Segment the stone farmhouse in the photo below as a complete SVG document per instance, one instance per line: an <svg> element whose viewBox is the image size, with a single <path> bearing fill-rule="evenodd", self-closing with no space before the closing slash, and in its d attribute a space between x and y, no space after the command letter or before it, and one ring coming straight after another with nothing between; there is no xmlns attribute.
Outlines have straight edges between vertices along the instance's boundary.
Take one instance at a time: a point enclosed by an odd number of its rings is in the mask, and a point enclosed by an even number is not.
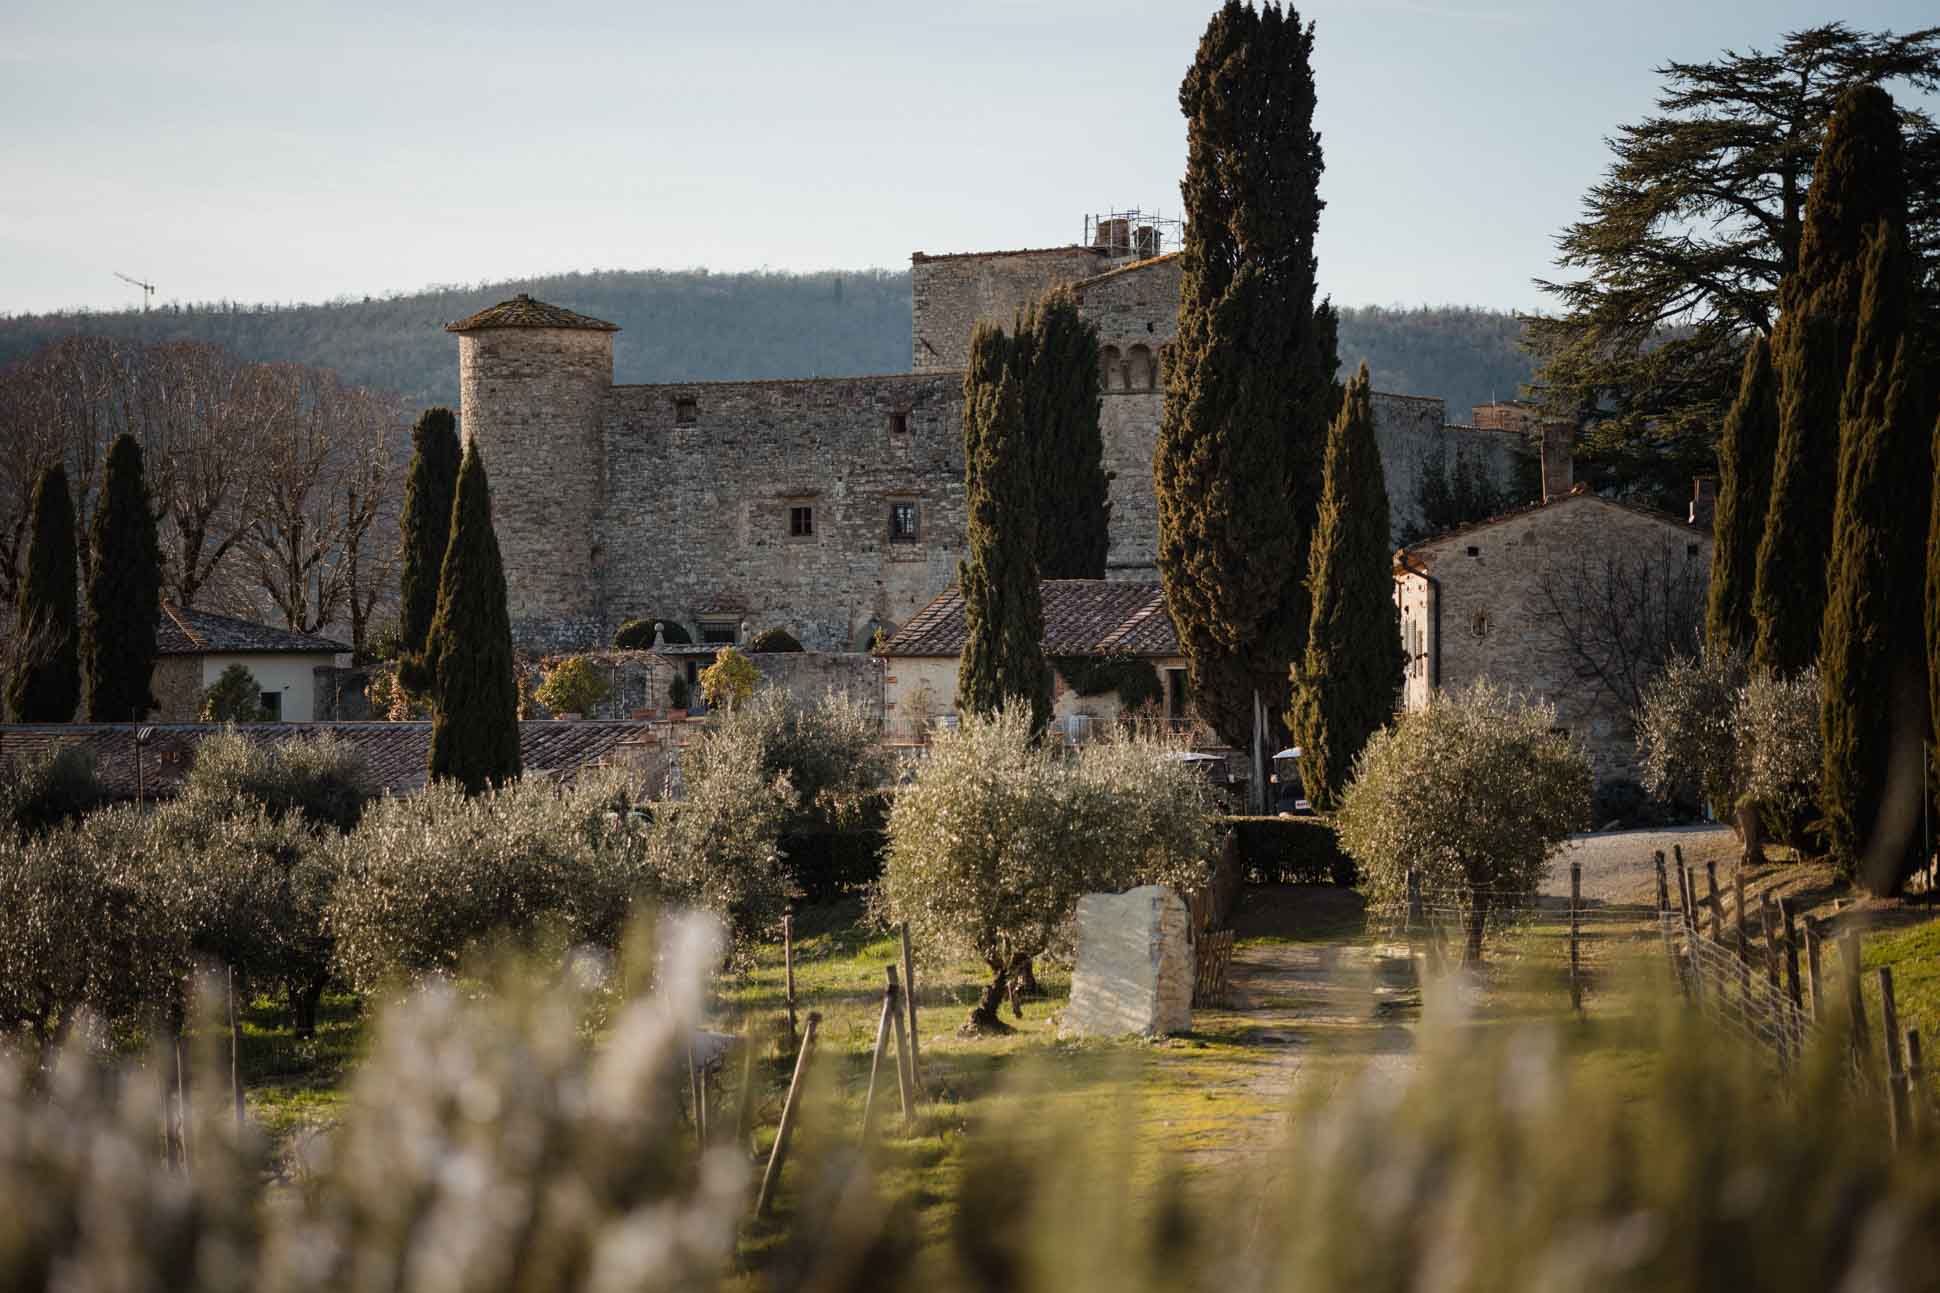
<svg viewBox="0 0 1940 1293"><path fill-rule="evenodd" d="M159 705L152 717L160 723L195 722L204 691L218 680L230 665L246 666L261 689L260 706L271 721L308 724L330 706L332 697L319 694L319 686L332 686L336 662L352 650L346 643L165 603L158 620L157 659L150 688Z"/></svg>
<svg viewBox="0 0 1940 1293"><path fill-rule="evenodd" d="M1187 716L1186 662L1157 581L1044 580L1040 586L1044 623L1042 648L1055 664L1060 657L1140 660L1152 669L1160 694L1152 703L1155 716L1177 721ZM954 712L960 657L968 635L961 590L953 585L919 611L878 651L884 666L884 710L890 720L916 730ZM1119 718L1124 706L1115 690L1083 695L1069 680L1054 672L1053 721L1075 739L1085 738L1093 725Z"/></svg>
<svg viewBox="0 0 1940 1293"><path fill-rule="evenodd" d="M1036 250L912 256L912 370L901 375L615 386L612 359L614 324L521 296L448 325L459 341L462 434L484 450L517 645L536 651L581 650L604 643L626 618L648 615L687 624L701 642L736 642L742 625L786 628L811 651L866 651L880 632L889 637L952 582L965 545L961 387L972 327L985 319L1009 325L1015 313L1054 286L1069 286L1099 332L1104 375L1101 417L1112 504L1109 579L1153 581L1157 520L1150 465L1163 401L1165 344L1174 336L1181 269L1160 228L1118 216L1098 219L1091 243ZM1421 475L1462 457L1504 487L1530 452L1525 434L1448 426L1441 399L1376 394L1376 418L1397 535L1409 531Z"/></svg>
<svg viewBox="0 0 1940 1293"><path fill-rule="evenodd" d="M1572 482L1567 443L1552 436L1545 444L1543 501L1485 521L1451 530L1397 551L1393 574L1405 660L1404 703L1409 710L1425 706L1435 693L1485 680L1555 705L1558 725L1579 739L1589 753L1598 785L1637 778L1633 704L1617 635L1657 631L1682 636L1672 626L1687 622L1695 635L1708 581L1712 548L1710 480L1699 480L1690 519L1603 498Z"/></svg>

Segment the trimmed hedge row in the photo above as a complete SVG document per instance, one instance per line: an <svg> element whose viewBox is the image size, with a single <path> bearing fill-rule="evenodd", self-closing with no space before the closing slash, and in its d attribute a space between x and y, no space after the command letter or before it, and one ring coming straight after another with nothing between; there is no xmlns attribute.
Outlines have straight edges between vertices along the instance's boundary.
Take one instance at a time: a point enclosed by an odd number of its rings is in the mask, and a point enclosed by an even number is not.
<svg viewBox="0 0 1940 1293"><path fill-rule="evenodd" d="M1333 822L1319 817L1272 817L1230 816L1219 819L1222 826L1233 831L1247 880L1254 883L1332 884L1345 887L1354 885L1358 877L1354 861L1341 850Z"/></svg>

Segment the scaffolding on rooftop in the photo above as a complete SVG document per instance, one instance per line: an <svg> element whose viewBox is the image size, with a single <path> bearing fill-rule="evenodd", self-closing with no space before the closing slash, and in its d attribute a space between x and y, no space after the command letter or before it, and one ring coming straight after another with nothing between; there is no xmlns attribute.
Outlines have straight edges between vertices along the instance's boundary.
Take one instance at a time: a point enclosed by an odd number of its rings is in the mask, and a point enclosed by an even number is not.
<svg viewBox="0 0 1940 1293"><path fill-rule="evenodd" d="M1134 208L1086 215L1083 245L1098 248L1114 259L1126 258L1142 260L1178 251L1182 248L1185 223L1183 219L1165 217L1157 212Z"/></svg>

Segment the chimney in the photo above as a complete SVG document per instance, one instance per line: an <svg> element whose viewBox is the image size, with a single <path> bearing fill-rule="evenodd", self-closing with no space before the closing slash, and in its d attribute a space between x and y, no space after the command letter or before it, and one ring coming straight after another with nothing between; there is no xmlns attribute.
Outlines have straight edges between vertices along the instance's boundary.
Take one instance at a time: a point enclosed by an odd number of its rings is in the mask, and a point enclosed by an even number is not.
<svg viewBox="0 0 1940 1293"><path fill-rule="evenodd" d="M1573 484L1573 448L1574 428L1569 422L1558 419L1546 419L1541 424L1540 456L1541 462L1542 502L1546 503L1570 494Z"/></svg>
<svg viewBox="0 0 1940 1293"><path fill-rule="evenodd" d="M1717 494L1717 479L1712 476L1699 476L1694 479L1693 497L1690 506L1688 520L1691 525L1707 533L1713 531Z"/></svg>

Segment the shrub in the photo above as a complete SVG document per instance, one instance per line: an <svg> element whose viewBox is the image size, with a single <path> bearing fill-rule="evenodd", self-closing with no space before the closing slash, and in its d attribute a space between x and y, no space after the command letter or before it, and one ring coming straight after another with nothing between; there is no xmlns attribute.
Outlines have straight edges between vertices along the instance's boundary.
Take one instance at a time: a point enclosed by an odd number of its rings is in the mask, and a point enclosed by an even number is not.
<svg viewBox="0 0 1940 1293"><path fill-rule="evenodd" d="M1720 818L1730 817L1744 791L1745 769L1738 710L1740 694L1747 679L1747 667L1742 652L1707 652L1699 656L1673 656L1659 675L1646 687L1636 723L1644 790L1663 800L1703 800Z"/></svg>
<svg viewBox="0 0 1940 1293"><path fill-rule="evenodd" d="M1484 683L1438 697L1374 736L1359 760L1338 817L1341 844L1357 863L1371 903L1396 904L1405 899L1408 870L1419 869L1425 887L1454 889L1468 913L1467 958L1480 957L1482 935L1492 907L1514 904L1535 893L1554 849L1584 825L1590 805L1590 765L1581 750L1555 729L1555 711L1547 705L1529 704Z"/></svg>
<svg viewBox="0 0 1940 1293"><path fill-rule="evenodd" d="M1220 819L1220 825L1232 831L1249 881L1260 883L1354 885L1358 875L1353 861L1341 848L1334 822L1321 817L1235 816Z"/></svg>
<svg viewBox="0 0 1940 1293"><path fill-rule="evenodd" d="M691 635L683 625L675 620L646 616L626 620L615 633L613 644L616 648L626 650L645 650L653 647L656 623L660 624L662 640L667 645L685 645L693 643Z"/></svg>
<svg viewBox="0 0 1940 1293"><path fill-rule="evenodd" d="M1823 764L1823 749L1820 722L1820 675L1815 665L1789 677L1778 677L1768 671L1757 671L1746 685L1733 715L1746 748L1744 794L1761 807L1776 836L1798 847L1809 842Z"/></svg>
<svg viewBox="0 0 1940 1293"><path fill-rule="evenodd" d="M582 655L573 655L555 664L533 694L535 699L554 715L566 713L591 714L610 694L611 689L607 673L592 658Z"/></svg>
<svg viewBox="0 0 1940 1293"><path fill-rule="evenodd" d="M670 681L668 689L668 700L671 708L683 710L688 709L691 699L691 685L684 675L676 673Z"/></svg>
<svg viewBox="0 0 1940 1293"><path fill-rule="evenodd" d="M1163 687L1155 667L1145 658L1129 655L1104 656L1056 656L1049 659L1055 671L1075 693L1083 697L1115 693L1123 710L1130 711L1163 699Z"/></svg>
<svg viewBox="0 0 1940 1293"><path fill-rule="evenodd" d="M760 680L759 672L748 658L731 646L723 646L712 665L700 672L699 679L703 694L710 707L732 709L752 696Z"/></svg>
<svg viewBox="0 0 1940 1293"><path fill-rule="evenodd" d="M684 752L681 763L683 799L658 811L647 836L648 866L657 884L670 900L707 910L723 919L740 945L770 930L786 907L788 883L779 843L782 827L799 802L787 774L770 771L763 746L748 729L731 726L707 734Z"/></svg>
<svg viewBox="0 0 1940 1293"><path fill-rule="evenodd" d="M805 649L794 636L781 627L771 627L758 633L749 641L747 649L750 654L777 653L800 653Z"/></svg>
<svg viewBox="0 0 1940 1293"><path fill-rule="evenodd" d="M332 863L341 874L327 914L336 938L336 964L346 979L365 991L392 977L456 971L472 948L498 933L523 938L554 930L572 942L614 947L635 899L656 892L643 834L611 811L611 787L596 777L562 790L539 780L522 780L467 800L461 789L439 780L414 797L386 799L371 806L355 832L329 842Z"/></svg>
<svg viewBox="0 0 1940 1293"><path fill-rule="evenodd" d="M274 743L257 741L232 730L205 738L196 749L194 761L179 791L182 799L207 799L220 803L246 800L260 805L277 818L293 812L312 824L346 831L354 827L378 788L360 751L331 731L312 736L292 736Z"/></svg>
<svg viewBox="0 0 1940 1293"><path fill-rule="evenodd" d="M262 689L259 683L247 667L239 663L231 663L212 685L202 693L197 712L199 722L252 723L264 721L266 716L261 704Z"/></svg>
<svg viewBox="0 0 1940 1293"><path fill-rule="evenodd" d="M123 1030L159 1008L178 1002L180 981L189 964L189 928L182 896L152 882L149 824L137 809L123 807L94 812L77 823L28 842L0 835L0 1031L27 1034L43 1047L65 1031L84 1007L109 1025Z"/></svg>
<svg viewBox="0 0 1940 1293"><path fill-rule="evenodd" d="M24 759L0 755L0 835L34 836L81 816L98 805L104 797L95 773L95 762L86 751L70 744Z"/></svg>
<svg viewBox="0 0 1940 1293"><path fill-rule="evenodd" d="M797 804L785 829L793 831L837 829L862 823L872 813L882 789L893 780L893 762L880 745L877 724L867 708L844 693L829 692L813 705L803 706L778 687L761 690L745 704L722 716L703 742L749 742L755 747L767 780L787 776Z"/></svg>
<svg viewBox="0 0 1940 1293"><path fill-rule="evenodd" d="M994 974L966 1026L976 1029L1002 1028L997 1012L1006 978L1029 959L1058 947L1079 897L1091 891L1118 891L1152 881L1189 889L1203 880L1213 840L1202 780L1181 762L1163 757L1173 748L1161 740L1133 737L1086 746L1074 762L1032 739L1032 714L1021 705L987 718L966 714L955 731L944 730L912 783L898 790L889 820L889 845L876 907L887 919L909 921L913 938L928 954L975 957Z"/></svg>

